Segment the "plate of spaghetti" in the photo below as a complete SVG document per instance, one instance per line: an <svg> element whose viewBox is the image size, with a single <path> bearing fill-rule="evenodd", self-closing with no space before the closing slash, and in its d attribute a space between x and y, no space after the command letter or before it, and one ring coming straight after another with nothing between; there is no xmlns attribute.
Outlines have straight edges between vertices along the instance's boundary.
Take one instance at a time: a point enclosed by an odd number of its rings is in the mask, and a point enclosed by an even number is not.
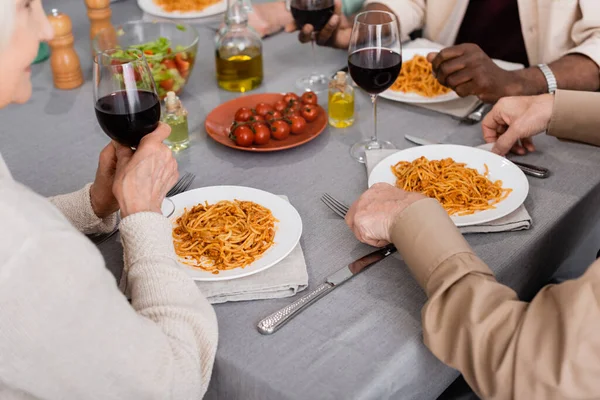
<svg viewBox="0 0 600 400"><path fill-rule="evenodd" d="M206 17L216 15L226 11L227 4L225 0L138 0L138 6L145 12L152 15L165 18L176 19L189 19Z"/></svg>
<svg viewBox="0 0 600 400"><path fill-rule="evenodd" d="M302 231L302 221L296 209L288 202L280 197L261 190L238 186L216 186L196 189L171 197L175 210L169 218L173 224L173 239L174 247L180 263L194 280L205 281L228 280L248 276L262 271L275 265L289 254L298 244Z"/></svg>
<svg viewBox="0 0 600 400"><path fill-rule="evenodd" d="M466 226L479 224L495 220L505 216L516 210L525 200L528 194L529 186L527 179L521 170L510 161L491 152L471 147L454 145L427 145L403 150L389 156L376 165L369 175L369 186L382 182L388 183L409 191L419 192L429 197L437 199L446 210L457 226Z"/></svg>
<svg viewBox="0 0 600 400"><path fill-rule="evenodd" d="M455 92L439 83L432 73L432 67L426 58L427 54L440 51L439 49L429 48L421 48L419 49L404 49L402 54L403 62L400 73L393 85L387 90L380 94L381 97L397 101L411 103L435 103L453 100L459 98Z"/></svg>

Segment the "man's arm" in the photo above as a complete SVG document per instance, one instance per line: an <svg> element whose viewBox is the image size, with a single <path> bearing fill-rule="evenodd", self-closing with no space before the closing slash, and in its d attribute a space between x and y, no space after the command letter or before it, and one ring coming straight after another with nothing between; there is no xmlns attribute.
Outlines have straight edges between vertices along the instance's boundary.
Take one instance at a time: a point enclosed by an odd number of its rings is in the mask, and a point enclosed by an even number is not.
<svg viewBox="0 0 600 400"><path fill-rule="evenodd" d="M586 55L580 54L568 54L548 65L557 79L558 89L564 89L584 91L597 91L600 87L600 70L597 63ZM507 94L508 96L525 95L535 95L549 92L546 80L540 69L536 67L531 67L513 72L520 82L520 84L513 87ZM600 41L598 44L598 50L600 53ZM577 70L577 74L572 72Z"/></svg>
<svg viewBox="0 0 600 400"><path fill-rule="evenodd" d="M414 31L422 28L425 22L426 5L425 0L367 0L365 3L365 10L381 10L391 12L396 15L400 26L401 40L404 41L409 40L409 35Z"/></svg>
<svg viewBox="0 0 600 400"><path fill-rule="evenodd" d="M595 398L600 391L597 367L600 342L596 333L600 327L600 263L595 263L582 278L557 285L544 287L530 303L520 301L513 290L497 282L491 271L473 252L440 205L432 198L413 203L397 217L392 228L392 239L419 283L427 293L428 300L422 311L423 332L425 344L440 360L461 372L469 384L480 397L488 399L522 399Z"/></svg>

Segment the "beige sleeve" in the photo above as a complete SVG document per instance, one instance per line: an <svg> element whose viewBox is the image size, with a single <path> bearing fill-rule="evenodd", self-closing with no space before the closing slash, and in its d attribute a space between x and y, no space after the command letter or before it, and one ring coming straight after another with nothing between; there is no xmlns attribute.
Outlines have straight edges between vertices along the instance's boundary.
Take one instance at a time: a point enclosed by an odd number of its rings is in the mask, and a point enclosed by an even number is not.
<svg viewBox="0 0 600 400"><path fill-rule="evenodd" d="M547 133L560 139L571 140L590 144L600 146L600 93L596 92L571 91L565 90L558 90L555 95L553 112Z"/></svg>
<svg viewBox="0 0 600 400"><path fill-rule="evenodd" d="M400 25L402 38L401 39L403 42L409 39L409 35L414 31L423 28L425 19L426 5L425 0L366 0L365 6L372 4L380 4L390 9L397 17Z"/></svg>
<svg viewBox="0 0 600 400"><path fill-rule="evenodd" d="M598 17L600 14L600 1L596 0L578 0L579 6L582 16L573 26L571 32L571 38L574 42L576 46L568 51L567 54L579 53L585 55L591 59L600 67L600 20Z"/></svg>
<svg viewBox="0 0 600 400"><path fill-rule="evenodd" d="M489 268L473 253L443 209L433 200L424 200L411 205L397 220L393 228L392 238L413 274L426 292L428 300L422 311L424 343L440 360L461 372L469 384L480 397L487 399L532 399L595 398L600 390L600 382L597 378L597 361L595 355L600 354L600 340L596 333L600 327L600 311L598 306L600 298L600 264L594 264L582 278L557 285L544 287L530 303L520 301L513 290L497 282Z"/></svg>
<svg viewBox="0 0 600 400"><path fill-rule="evenodd" d="M101 233L106 233L110 232L116 227L117 221L117 213L113 214L107 218L101 219L96 216L92 208L90 197L90 190L91 184L87 184L85 187L78 191L63 195L56 196L49 198L50 202L61 211L74 227L84 234Z"/></svg>

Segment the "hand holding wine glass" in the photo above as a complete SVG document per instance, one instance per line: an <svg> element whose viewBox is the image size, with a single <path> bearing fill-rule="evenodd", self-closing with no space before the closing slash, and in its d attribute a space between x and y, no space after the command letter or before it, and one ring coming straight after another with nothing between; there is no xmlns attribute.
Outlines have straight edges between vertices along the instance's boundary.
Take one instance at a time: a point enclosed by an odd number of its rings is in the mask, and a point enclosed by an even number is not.
<svg viewBox="0 0 600 400"><path fill-rule="evenodd" d="M110 137L123 145L135 148L143 137L156 129L160 120L161 108L151 71L142 52L138 50L111 49L97 54L94 61L94 96L96 116L104 132Z"/></svg>
<svg viewBox="0 0 600 400"><path fill-rule="evenodd" d="M351 155L360 162L365 162L365 150L394 149L395 147L391 142L379 140L377 136L377 95L386 90L394 83L400 71L402 64L402 52L399 28L395 15L386 11L365 11L356 16L351 36L349 48L348 66L351 77L358 86L370 95L373 105L374 129L370 139L364 140L353 145L351 149Z"/></svg>
<svg viewBox="0 0 600 400"><path fill-rule="evenodd" d="M315 68L317 66L315 48L315 41L316 35L327 23L334 13L334 0L287 0L296 26L300 29L310 29L309 24L312 28L311 43ZM296 86L300 89L306 91L321 92L327 89L328 79L324 74L313 72L311 75L297 79Z"/></svg>
<svg viewBox="0 0 600 400"><path fill-rule="evenodd" d="M170 127L164 123L159 125L158 129L142 138L135 152L128 147L117 144L116 149L117 164L113 188L113 192L120 206L121 214L123 218L139 212L161 212L161 205L169 189L178 181L178 166L172 152L163 142L170 134Z"/></svg>

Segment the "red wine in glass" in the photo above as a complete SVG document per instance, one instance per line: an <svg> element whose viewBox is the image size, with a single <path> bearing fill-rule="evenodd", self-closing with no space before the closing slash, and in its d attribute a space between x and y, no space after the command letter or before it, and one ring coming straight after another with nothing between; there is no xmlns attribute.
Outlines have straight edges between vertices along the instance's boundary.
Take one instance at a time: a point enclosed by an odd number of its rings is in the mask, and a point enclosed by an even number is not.
<svg viewBox="0 0 600 400"><path fill-rule="evenodd" d="M315 43L315 39L318 32L324 28L328 21L334 15L334 0L287 0L286 3L288 5L297 26L300 29L309 23L314 28L311 42L313 61L315 69L310 75L301 77L296 81L296 85L300 90L305 91L323 92L327 90L329 79L322 73L316 72L318 65L316 60Z"/></svg>
<svg viewBox="0 0 600 400"><path fill-rule="evenodd" d="M349 72L352 78L357 85L369 94L378 94L388 89L395 81L399 74L402 64L402 56L394 51L384 48L364 48L350 54L348 61Z"/></svg>
<svg viewBox="0 0 600 400"><path fill-rule="evenodd" d="M136 148L143 137L156 129L160 120L161 108L151 70L148 65L142 52L134 49L112 49L97 54L94 60L94 90L95 112L99 123L102 129L109 137L125 146Z"/></svg>
<svg viewBox="0 0 600 400"><path fill-rule="evenodd" d="M292 2L291 11L293 17L298 27L302 27L307 24L312 25L315 31L321 31L334 13L334 7L333 5L318 9L302 8L296 7L294 2ZM295 2L300 6L302 6L302 2Z"/></svg>
<svg viewBox="0 0 600 400"><path fill-rule="evenodd" d="M138 146L140 141L145 135L154 131L158 126L160 118L161 110L159 98L155 93L141 90L133 91L118 91L105 96L97 100L95 107L96 116L103 131L111 138L124 145L134 148Z"/></svg>

